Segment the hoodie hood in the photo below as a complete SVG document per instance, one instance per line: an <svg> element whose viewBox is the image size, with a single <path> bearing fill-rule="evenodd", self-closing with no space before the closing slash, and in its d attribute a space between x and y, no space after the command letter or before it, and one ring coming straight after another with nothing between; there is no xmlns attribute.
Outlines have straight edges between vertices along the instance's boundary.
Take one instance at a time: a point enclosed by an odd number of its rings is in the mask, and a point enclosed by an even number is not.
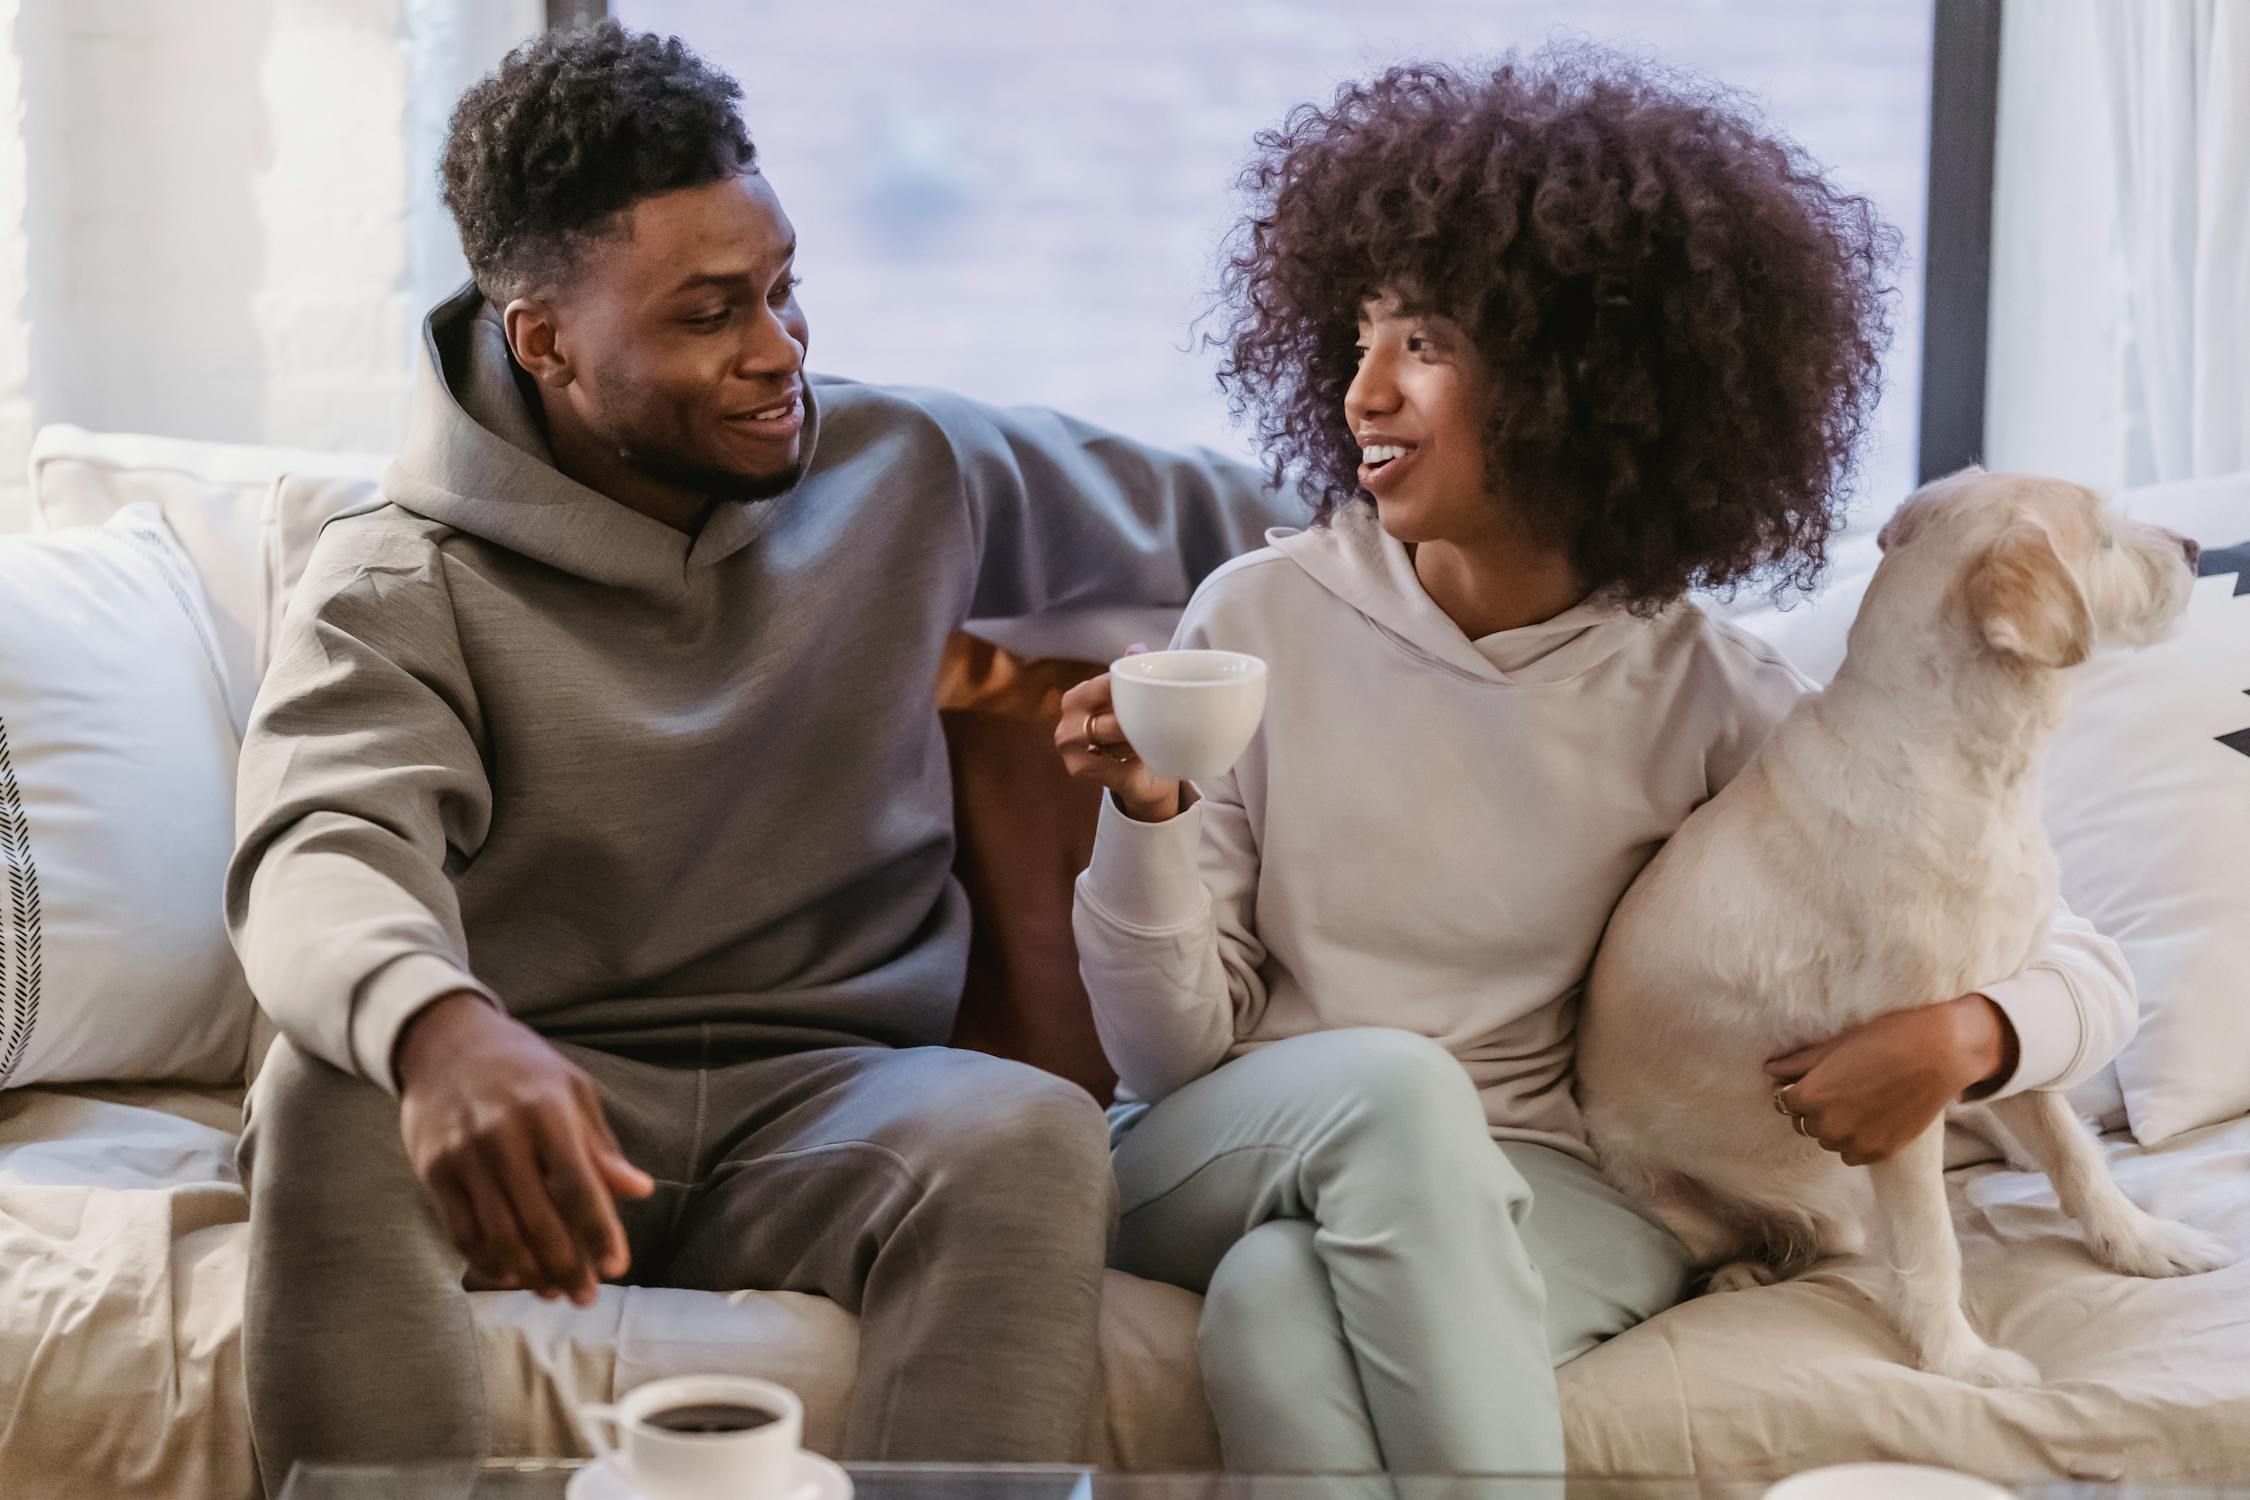
<svg viewBox="0 0 2250 1500"><path fill-rule="evenodd" d="M1268 538L1275 550L1329 591L1413 651L1460 674L1501 683L1532 684L1557 682L1578 676L1613 655L1653 623L1620 606L1587 599L1549 620L1471 640L1433 601L1419 581L1406 547L1383 529L1371 506L1352 505L1336 513L1326 524L1295 532L1275 531Z"/></svg>
<svg viewBox="0 0 2250 1500"><path fill-rule="evenodd" d="M425 319L407 438L382 481L383 496L403 509L578 577L609 585L660 590L682 588L692 570L720 562L757 538L774 507L788 503L788 494L766 501L727 500L715 506L696 535L682 533L571 479L556 468L538 419L528 403L498 315L471 282L440 304ZM811 380L807 380L801 457L809 470L819 422Z"/></svg>

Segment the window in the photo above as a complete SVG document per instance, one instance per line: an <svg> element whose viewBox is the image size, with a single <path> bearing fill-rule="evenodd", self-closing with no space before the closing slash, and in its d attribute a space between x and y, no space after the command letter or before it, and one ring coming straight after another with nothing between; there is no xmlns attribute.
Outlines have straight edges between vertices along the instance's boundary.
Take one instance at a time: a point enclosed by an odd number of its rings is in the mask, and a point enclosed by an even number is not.
<svg viewBox="0 0 2250 1500"><path fill-rule="evenodd" d="M1805 6L1794 0L1492 0L1390 0L1375 7L1294 0L1143 0L1126 7L992 0L968 8L901 0L750 6L735 0L611 0L609 11L631 27L677 33L744 83L746 116L766 170L800 233L814 367L871 381L939 385L993 401L1050 404L1154 441L1248 452L1213 385L1213 357L1190 341L1190 322L1209 303L1218 243L1240 207L1231 184L1256 132L1302 101L1327 98L1338 81L1407 57L1471 58L1568 34L1634 47L1747 90L1847 186L1870 195L1906 238L1886 394L1857 489L1869 504L1893 505L1915 482L1933 0L1864 0L1849 6Z"/></svg>

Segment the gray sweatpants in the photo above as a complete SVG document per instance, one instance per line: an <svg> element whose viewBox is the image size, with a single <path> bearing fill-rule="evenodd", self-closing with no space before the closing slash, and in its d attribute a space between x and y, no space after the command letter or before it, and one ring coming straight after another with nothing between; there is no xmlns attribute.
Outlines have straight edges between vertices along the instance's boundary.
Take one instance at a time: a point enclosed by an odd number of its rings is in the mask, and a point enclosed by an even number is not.
<svg viewBox="0 0 2250 1500"><path fill-rule="evenodd" d="M821 1293L861 1316L860 1365L845 1430L845 1456L866 1460L1068 1461L1079 1457L1097 1377L1097 1323L1113 1196L1102 1114L1083 1090L1030 1068L955 1049L830 1048L708 1066L639 1060L557 1043L595 1082L625 1155L658 1181L652 1198L620 1204L636 1284ZM378 1462L484 1456L489 1432L463 1267L404 1153L396 1098L278 1042L252 1090L239 1162L250 1193L252 1234L245 1333L252 1434L268 1488L278 1492L295 1460Z"/></svg>

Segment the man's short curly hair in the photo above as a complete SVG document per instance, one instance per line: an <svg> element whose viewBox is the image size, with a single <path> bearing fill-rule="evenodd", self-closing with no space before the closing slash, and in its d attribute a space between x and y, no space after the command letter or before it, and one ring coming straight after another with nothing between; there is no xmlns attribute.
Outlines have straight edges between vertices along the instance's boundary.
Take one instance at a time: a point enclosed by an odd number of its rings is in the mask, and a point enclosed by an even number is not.
<svg viewBox="0 0 2250 1500"><path fill-rule="evenodd" d="M1725 588L1754 577L1805 590L1817 582L1880 387L1879 359L1889 340L1887 275L1899 240L1866 199L1837 191L1796 145L1766 129L1739 94L1594 47L1552 48L1472 72L1421 63L1342 87L1328 108L1304 105L1259 137L1241 183L1254 205L1231 239L1221 269L1221 381L1278 471L1294 471L1322 519L1364 498L1355 478L1360 453L1344 417L1362 301L1381 289L1459 323L1491 367L1485 466L1492 485L1541 537L1567 548L1584 581L1610 598L1648 613L1695 587Z"/></svg>
<svg viewBox="0 0 2250 1500"><path fill-rule="evenodd" d="M566 276L576 254L633 203L646 197L729 178L754 169L755 149L736 108L742 88L675 38L632 32L609 20L586 30L551 31L522 44L462 98L453 113L440 171L443 192L480 291L499 304Z"/></svg>

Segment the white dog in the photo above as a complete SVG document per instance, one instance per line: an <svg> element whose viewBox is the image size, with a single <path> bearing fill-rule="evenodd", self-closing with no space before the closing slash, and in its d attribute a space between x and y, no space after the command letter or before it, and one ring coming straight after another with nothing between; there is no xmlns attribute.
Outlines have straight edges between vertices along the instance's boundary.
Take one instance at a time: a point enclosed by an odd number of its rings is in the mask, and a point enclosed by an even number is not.
<svg viewBox="0 0 2250 1500"><path fill-rule="evenodd" d="M1690 818L1627 892L1607 930L1590 977L1579 1051L1579 1099L1604 1170L1665 1220L1722 1290L1766 1282L1875 1239L1898 1280L1892 1311L1921 1368L1988 1386L2036 1382L2030 1362L1984 1343L1960 1310L1960 1258L1942 1179L1943 1121L1889 1161L1856 1169L1798 1134L1775 1107L1763 1062L1894 1010L1942 1001L2016 973L2041 949L2057 900L2057 866L2039 822L2039 752L2064 711L2067 673L2101 644L2151 645L2177 623L2192 591L2194 544L2108 513L2091 492L2063 482L1969 470L1925 486L1896 513L1833 686L1795 706L1736 780ZM2129 1275L2168 1276L2214 1269L2234 1258L2219 1240L2146 1214L2117 1190L2091 1137L2060 1094L2034 1090L1985 1107L2050 1179L2102 1264Z"/></svg>

